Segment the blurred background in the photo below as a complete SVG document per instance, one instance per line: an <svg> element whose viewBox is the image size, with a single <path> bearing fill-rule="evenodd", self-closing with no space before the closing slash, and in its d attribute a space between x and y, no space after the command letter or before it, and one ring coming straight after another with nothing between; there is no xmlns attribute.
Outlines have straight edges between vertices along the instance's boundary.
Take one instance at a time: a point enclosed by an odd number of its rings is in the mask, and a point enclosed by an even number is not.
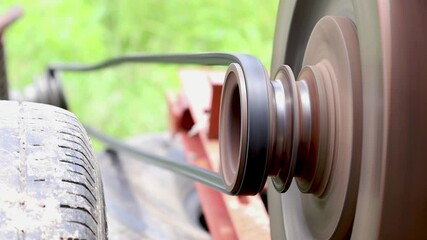
<svg viewBox="0 0 427 240"><path fill-rule="evenodd" d="M192 1L178 0L161 1L157 0L88 0L82 1L40 0L0 0L0 12L4 12L12 6L23 6L25 15L7 31L4 38L8 62L8 71L11 87L21 88L43 73L47 64L62 62L77 62L92 63L111 57L134 52L151 53L223 51L248 53L259 57L268 69L270 64L276 12L278 0L249 1L243 0L196 0ZM124 138L146 132L159 132L167 129L166 101L164 96L165 90L178 90L177 66L141 65L133 64L85 74L63 74L62 78L70 108L82 121L91 124L112 135Z"/></svg>

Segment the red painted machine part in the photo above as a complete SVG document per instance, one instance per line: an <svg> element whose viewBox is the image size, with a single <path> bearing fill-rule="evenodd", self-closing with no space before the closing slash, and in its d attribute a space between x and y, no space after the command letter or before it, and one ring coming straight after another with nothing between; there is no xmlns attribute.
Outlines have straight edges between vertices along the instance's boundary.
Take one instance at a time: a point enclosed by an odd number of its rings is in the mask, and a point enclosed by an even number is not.
<svg viewBox="0 0 427 240"><path fill-rule="evenodd" d="M206 69L181 69L179 75L182 85L182 90L177 96L167 95L171 130L180 137L183 143L186 156L189 162L198 166L214 171L219 171L219 160L218 131L220 100L225 71ZM208 227L213 239L270 239L270 232L269 218L260 196L236 197L220 193L202 184L196 183L196 188L198 192L202 208Z"/></svg>

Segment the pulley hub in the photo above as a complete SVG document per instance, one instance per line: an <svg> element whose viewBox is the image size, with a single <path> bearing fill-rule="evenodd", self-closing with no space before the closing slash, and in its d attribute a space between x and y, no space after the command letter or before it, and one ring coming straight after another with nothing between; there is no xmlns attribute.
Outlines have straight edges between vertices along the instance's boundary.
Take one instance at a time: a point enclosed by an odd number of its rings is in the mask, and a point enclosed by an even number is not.
<svg viewBox="0 0 427 240"><path fill-rule="evenodd" d="M352 23L348 19L336 17L326 17L319 21L312 33L302 69L296 78L288 65L279 66L272 80L258 79L257 87L253 86L255 81L248 81L239 65L231 64L226 75L222 94L220 116L220 153L222 170L225 186L228 192L235 195L256 194L263 189L267 176L271 177L273 185L278 192L286 192L294 178L301 193L310 193L320 197L324 194L330 181L334 162L347 146L337 146L349 140L341 134L353 125L351 121L341 122L352 115L353 104L347 99L358 93L357 86L353 88L347 82L358 83L359 69L358 64L357 40ZM326 33L333 34L337 40L334 46ZM342 162L347 162L347 156ZM340 130L340 126L347 129ZM342 93L337 89L342 88Z"/></svg>
<svg viewBox="0 0 427 240"><path fill-rule="evenodd" d="M320 144L321 140L325 141L325 134L328 127L328 120L324 113L328 107L322 79L328 76L327 70L321 66L305 66L296 81L290 67L285 65L280 67L277 72L274 80L268 81L264 89L257 90L266 92L266 99L261 99L256 95L248 93L247 87L249 83L245 81L242 70L238 64L232 64L228 69L222 95L220 125L220 153L224 180L227 190L233 194L256 194L264 185L267 176L271 176L275 187L280 192L285 192L289 187L295 175L298 179L298 185L303 192L313 192L320 191L318 187L326 184L321 184L325 171L325 157L321 155L326 152L325 145ZM260 122L267 126L268 140L262 142L262 146L256 145L259 141L250 141L259 139L250 126L250 113ZM251 159L251 153L262 150L266 152L265 159ZM256 169L264 172L255 179L253 174L248 174L247 169ZM266 102L268 113L260 115L260 110L262 100ZM256 129L264 125L251 125ZM251 97L254 101L250 102Z"/></svg>

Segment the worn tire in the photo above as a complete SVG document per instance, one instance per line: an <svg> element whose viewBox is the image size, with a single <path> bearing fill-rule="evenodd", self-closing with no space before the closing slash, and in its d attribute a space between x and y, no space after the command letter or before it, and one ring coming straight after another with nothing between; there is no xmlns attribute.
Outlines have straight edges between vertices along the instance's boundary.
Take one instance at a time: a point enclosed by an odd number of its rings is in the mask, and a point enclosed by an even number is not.
<svg viewBox="0 0 427 240"><path fill-rule="evenodd" d="M8 101L0 101L0 239L106 239L107 233L105 214L105 206L101 178L98 166L94 159L90 142L83 127L72 113L56 107L42 104Z"/></svg>

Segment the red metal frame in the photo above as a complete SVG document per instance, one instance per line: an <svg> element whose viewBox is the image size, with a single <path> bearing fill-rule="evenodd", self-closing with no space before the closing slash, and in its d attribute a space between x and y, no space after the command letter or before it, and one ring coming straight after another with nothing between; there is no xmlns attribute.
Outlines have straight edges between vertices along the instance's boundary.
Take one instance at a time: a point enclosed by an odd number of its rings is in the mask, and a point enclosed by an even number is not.
<svg viewBox="0 0 427 240"><path fill-rule="evenodd" d="M171 130L181 138L188 161L198 166L214 171L219 171L219 158L218 135L220 100L223 81L225 73L224 71L205 69L184 69L179 71L179 76L182 83L182 91L177 95L167 94ZM269 218L260 196L236 197L220 193L202 184L196 183L196 188L198 192L202 208L208 227L213 239L266 239L270 238Z"/></svg>

